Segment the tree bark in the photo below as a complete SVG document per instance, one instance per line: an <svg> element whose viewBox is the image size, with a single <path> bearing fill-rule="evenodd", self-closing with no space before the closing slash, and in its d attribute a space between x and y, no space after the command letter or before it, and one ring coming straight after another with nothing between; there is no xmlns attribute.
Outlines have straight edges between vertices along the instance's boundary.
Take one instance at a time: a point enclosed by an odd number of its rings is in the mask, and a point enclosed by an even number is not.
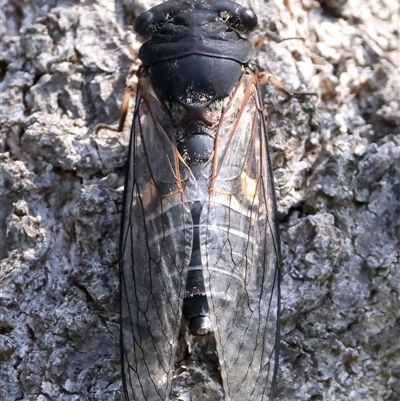
<svg viewBox="0 0 400 401"><path fill-rule="evenodd" d="M266 38L259 50L256 62L295 92L315 92L318 96L287 97L271 85L265 86L265 109L272 152L283 248L282 333L278 394L279 401L327 400L331 401L400 400L400 141L398 23L398 3L394 1L328 0L239 1L252 8L259 18L259 33L269 31L283 38L302 37L278 43ZM99 124L116 124L127 79L140 64L136 54L140 43L128 28L135 16L158 2L152 1L4 0L1 10L1 84L1 239L0 398L4 400L122 400L119 360L118 245L125 163L129 136L129 123L122 135L108 129L95 130ZM180 363L173 393L174 400L220 400L221 390L203 365L210 351L200 350L197 359Z"/></svg>

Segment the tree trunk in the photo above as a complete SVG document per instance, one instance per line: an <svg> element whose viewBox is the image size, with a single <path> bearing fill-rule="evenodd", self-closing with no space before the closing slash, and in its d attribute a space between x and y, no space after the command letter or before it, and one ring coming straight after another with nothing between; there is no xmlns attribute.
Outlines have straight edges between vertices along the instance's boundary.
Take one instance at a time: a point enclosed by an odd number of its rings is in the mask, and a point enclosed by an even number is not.
<svg viewBox="0 0 400 401"><path fill-rule="evenodd" d="M325 0L238 1L252 8L259 18L259 32L271 31L282 39L299 37L279 43L266 38L258 51L257 64L280 79L288 89L299 92L315 92L316 96L288 97L269 85L265 86L265 109L272 152L283 248L282 321L281 359L278 383L278 400L381 401L400 400L400 242L400 132L398 56L398 5L397 1ZM1 78L2 86L0 162L1 166L1 241L0 398L4 400L122 400L119 359L118 242L126 155L129 136L129 123L122 135L109 129L94 129L100 124L116 125L127 79L140 64L136 54L140 44L128 27L136 15L154 5L157 1L4 0L1 10ZM214 361L208 350L194 358L181 362L171 400L220 400L221 389L203 365Z"/></svg>

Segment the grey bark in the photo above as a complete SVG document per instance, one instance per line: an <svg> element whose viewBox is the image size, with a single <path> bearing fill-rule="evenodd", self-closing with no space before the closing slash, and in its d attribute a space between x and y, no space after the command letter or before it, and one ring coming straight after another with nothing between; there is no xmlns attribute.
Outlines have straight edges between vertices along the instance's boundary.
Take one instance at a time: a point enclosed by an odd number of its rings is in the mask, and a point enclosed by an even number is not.
<svg viewBox="0 0 400 401"><path fill-rule="evenodd" d="M319 97L288 98L269 85L265 89L265 105L274 164L283 249L282 320L282 348L278 399L282 401L325 400L333 401L348 400L394 401L400 399L400 141L398 23L398 3L390 0L372 1L276 0L265 3L260 0L248 2L259 17L260 31L271 30L283 38L298 36L305 39L276 43L266 39L259 50L257 62L293 90L315 92ZM140 44L128 28L134 16L157 2L141 1L4 0L1 9L1 178L0 399L5 400L121 400L118 336L118 234L129 126L122 135L108 129L94 130L98 124L115 124L129 73L140 65L135 54ZM202 364L201 350L191 360L181 361L174 390L175 400L219 400L221 389Z"/></svg>

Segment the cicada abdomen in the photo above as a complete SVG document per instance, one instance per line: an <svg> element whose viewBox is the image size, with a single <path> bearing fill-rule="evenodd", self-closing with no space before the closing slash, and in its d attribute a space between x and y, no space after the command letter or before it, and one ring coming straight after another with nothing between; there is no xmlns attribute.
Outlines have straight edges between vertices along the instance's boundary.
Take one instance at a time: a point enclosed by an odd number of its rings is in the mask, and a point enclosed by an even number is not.
<svg viewBox="0 0 400 401"><path fill-rule="evenodd" d="M121 342L124 391L127 400L150 401L169 400L174 370L175 353L182 316L188 321L191 333L196 336L212 333L215 337L222 380L226 401L261 401L271 399L277 370L279 322L279 259L280 249L272 171L269 155L266 131L258 85L258 71L252 60L254 49L245 35L257 26L256 16L249 10L229 0L184 1L170 0L145 12L135 20L134 29L145 41L139 52L142 65L138 73L138 89L133 121L125 186L123 221L121 235Z"/></svg>

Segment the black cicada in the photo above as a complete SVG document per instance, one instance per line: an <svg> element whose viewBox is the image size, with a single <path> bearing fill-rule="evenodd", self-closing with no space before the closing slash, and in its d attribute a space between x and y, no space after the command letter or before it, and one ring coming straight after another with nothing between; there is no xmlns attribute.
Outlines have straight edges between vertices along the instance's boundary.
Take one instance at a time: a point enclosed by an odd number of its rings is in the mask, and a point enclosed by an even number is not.
<svg viewBox="0 0 400 401"><path fill-rule="evenodd" d="M125 186L123 221L121 240L121 339L124 392L127 400L148 401L169 400L177 342L182 321L187 322L192 335L214 335L226 401L271 400L277 370L279 321L280 248L272 170L268 149L267 134L258 84L259 73L252 60L254 49L246 34L257 26L257 19L253 12L229 0L170 0L147 11L135 20L134 29L145 41L139 52L142 65L138 72L138 89L133 121Z"/></svg>

